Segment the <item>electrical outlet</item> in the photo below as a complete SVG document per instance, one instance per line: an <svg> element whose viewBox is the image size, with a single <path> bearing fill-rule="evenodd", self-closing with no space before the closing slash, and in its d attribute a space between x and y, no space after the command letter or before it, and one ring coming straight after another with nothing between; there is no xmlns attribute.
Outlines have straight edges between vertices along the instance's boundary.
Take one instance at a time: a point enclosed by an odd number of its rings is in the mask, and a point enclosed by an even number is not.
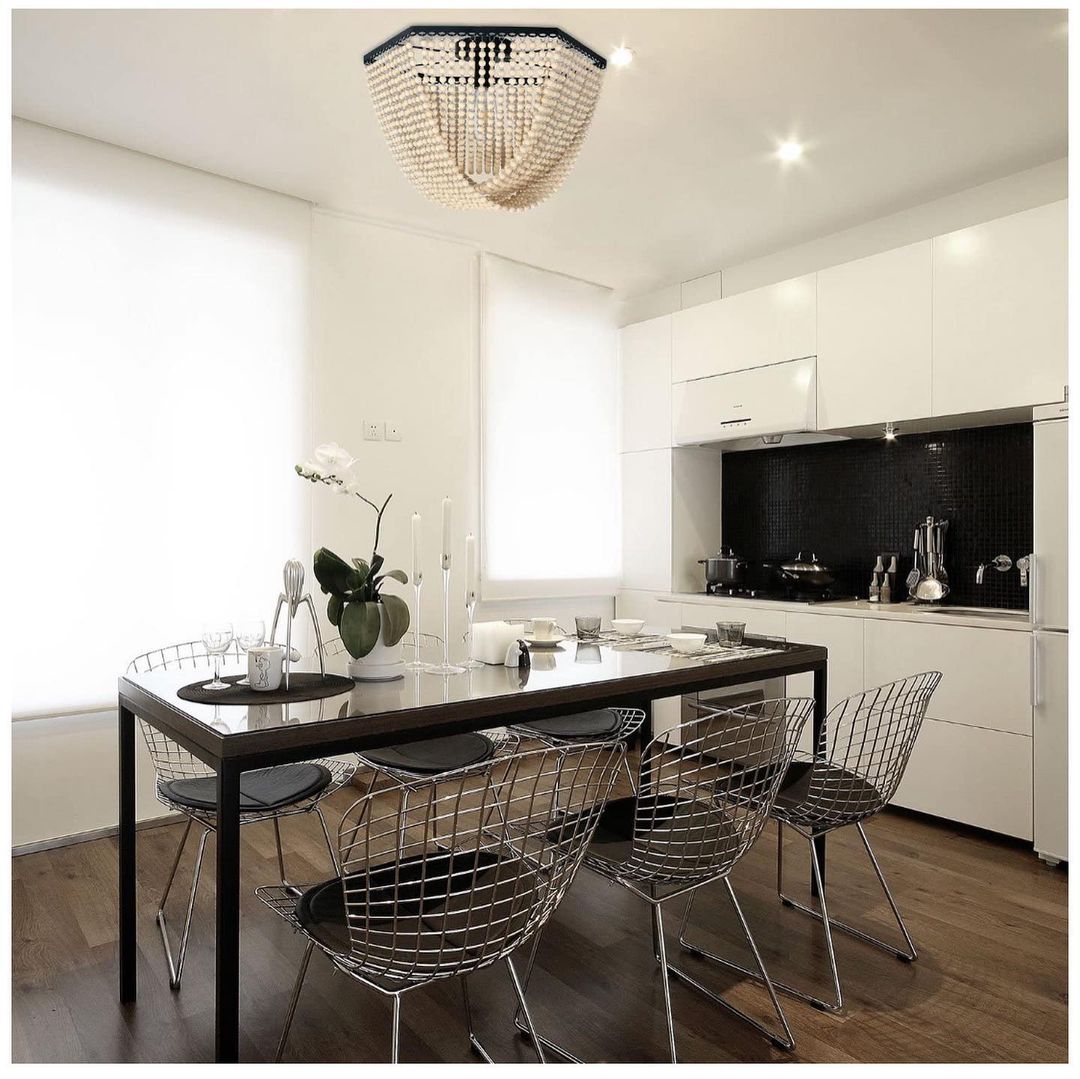
<svg viewBox="0 0 1080 1079"><path fill-rule="evenodd" d="M386 427L386 440L391 441L402 441L401 426L395 422L387 422Z"/></svg>
<svg viewBox="0 0 1080 1079"><path fill-rule="evenodd" d="M384 439L385 435L385 424L381 421L366 421L364 425L364 439L368 441L380 441Z"/></svg>

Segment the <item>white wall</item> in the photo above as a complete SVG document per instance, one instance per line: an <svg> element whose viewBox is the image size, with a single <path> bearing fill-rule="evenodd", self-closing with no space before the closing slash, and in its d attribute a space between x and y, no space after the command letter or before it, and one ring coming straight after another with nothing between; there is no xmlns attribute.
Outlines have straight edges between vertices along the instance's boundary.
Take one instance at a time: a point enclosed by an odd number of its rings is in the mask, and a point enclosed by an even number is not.
<svg viewBox="0 0 1080 1079"><path fill-rule="evenodd" d="M1061 159L842 231L756 259L718 269L725 297L952 231L1068 197L1068 159ZM716 298L708 279L677 283L619 303L618 324L627 325Z"/></svg>

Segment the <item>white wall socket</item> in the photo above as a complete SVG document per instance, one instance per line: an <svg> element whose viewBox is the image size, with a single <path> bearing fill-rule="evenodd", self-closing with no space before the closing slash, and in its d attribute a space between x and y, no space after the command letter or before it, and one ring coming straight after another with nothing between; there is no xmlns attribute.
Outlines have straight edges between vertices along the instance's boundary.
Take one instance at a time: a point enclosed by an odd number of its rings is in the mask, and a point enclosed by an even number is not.
<svg viewBox="0 0 1080 1079"><path fill-rule="evenodd" d="M386 440L391 441L402 441L401 426L395 422L386 422Z"/></svg>
<svg viewBox="0 0 1080 1079"><path fill-rule="evenodd" d="M385 435L385 424L381 421L366 421L364 425L364 439L368 441L379 441L384 439Z"/></svg>

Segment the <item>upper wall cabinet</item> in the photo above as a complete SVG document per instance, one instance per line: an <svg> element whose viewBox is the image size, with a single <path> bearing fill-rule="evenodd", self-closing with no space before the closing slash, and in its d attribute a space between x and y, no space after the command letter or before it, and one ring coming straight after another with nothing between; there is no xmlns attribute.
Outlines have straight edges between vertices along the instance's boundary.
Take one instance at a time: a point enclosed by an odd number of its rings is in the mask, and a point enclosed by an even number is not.
<svg viewBox="0 0 1080 1079"><path fill-rule="evenodd" d="M1067 218L1065 200L934 238L933 245L933 414L941 416L1062 401L1067 380L1066 322L1067 312Z"/></svg>
<svg viewBox="0 0 1080 1079"><path fill-rule="evenodd" d="M925 417L931 414L932 243L928 240L818 272L817 279L817 401L819 429L833 429Z"/></svg>
<svg viewBox="0 0 1080 1079"><path fill-rule="evenodd" d="M671 346L672 316L667 315L623 328L619 334L620 422L620 450L624 452L668 448L671 444Z"/></svg>
<svg viewBox="0 0 1080 1079"><path fill-rule="evenodd" d="M677 312L673 315L673 341L672 368L674 381L683 381L772 364L816 354L816 274L811 274Z"/></svg>

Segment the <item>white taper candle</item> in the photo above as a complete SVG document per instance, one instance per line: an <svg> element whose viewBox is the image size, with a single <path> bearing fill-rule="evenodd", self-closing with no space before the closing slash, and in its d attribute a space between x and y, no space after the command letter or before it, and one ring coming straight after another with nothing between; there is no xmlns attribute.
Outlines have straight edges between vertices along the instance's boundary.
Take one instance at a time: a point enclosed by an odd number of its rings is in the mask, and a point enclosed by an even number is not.
<svg viewBox="0 0 1080 1079"><path fill-rule="evenodd" d="M478 587L477 558L476 540L474 534L470 533L466 536L465 545L466 579L466 603L472 602L475 600Z"/></svg>
<svg viewBox="0 0 1080 1079"><path fill-rule="evenodd" d="M420 513L413 513L411 520L412 558L412 584L419 584L422 580L421 555L420 547L421 519Z"/></svg>
<svg viewBox="0 0 1080 1079"><path fill-rule="evenodd" d="M452 504L450 498L446 497L442 502L442 539L441 564L443 569L449 569L451 562L451 510Z"/></svg>

